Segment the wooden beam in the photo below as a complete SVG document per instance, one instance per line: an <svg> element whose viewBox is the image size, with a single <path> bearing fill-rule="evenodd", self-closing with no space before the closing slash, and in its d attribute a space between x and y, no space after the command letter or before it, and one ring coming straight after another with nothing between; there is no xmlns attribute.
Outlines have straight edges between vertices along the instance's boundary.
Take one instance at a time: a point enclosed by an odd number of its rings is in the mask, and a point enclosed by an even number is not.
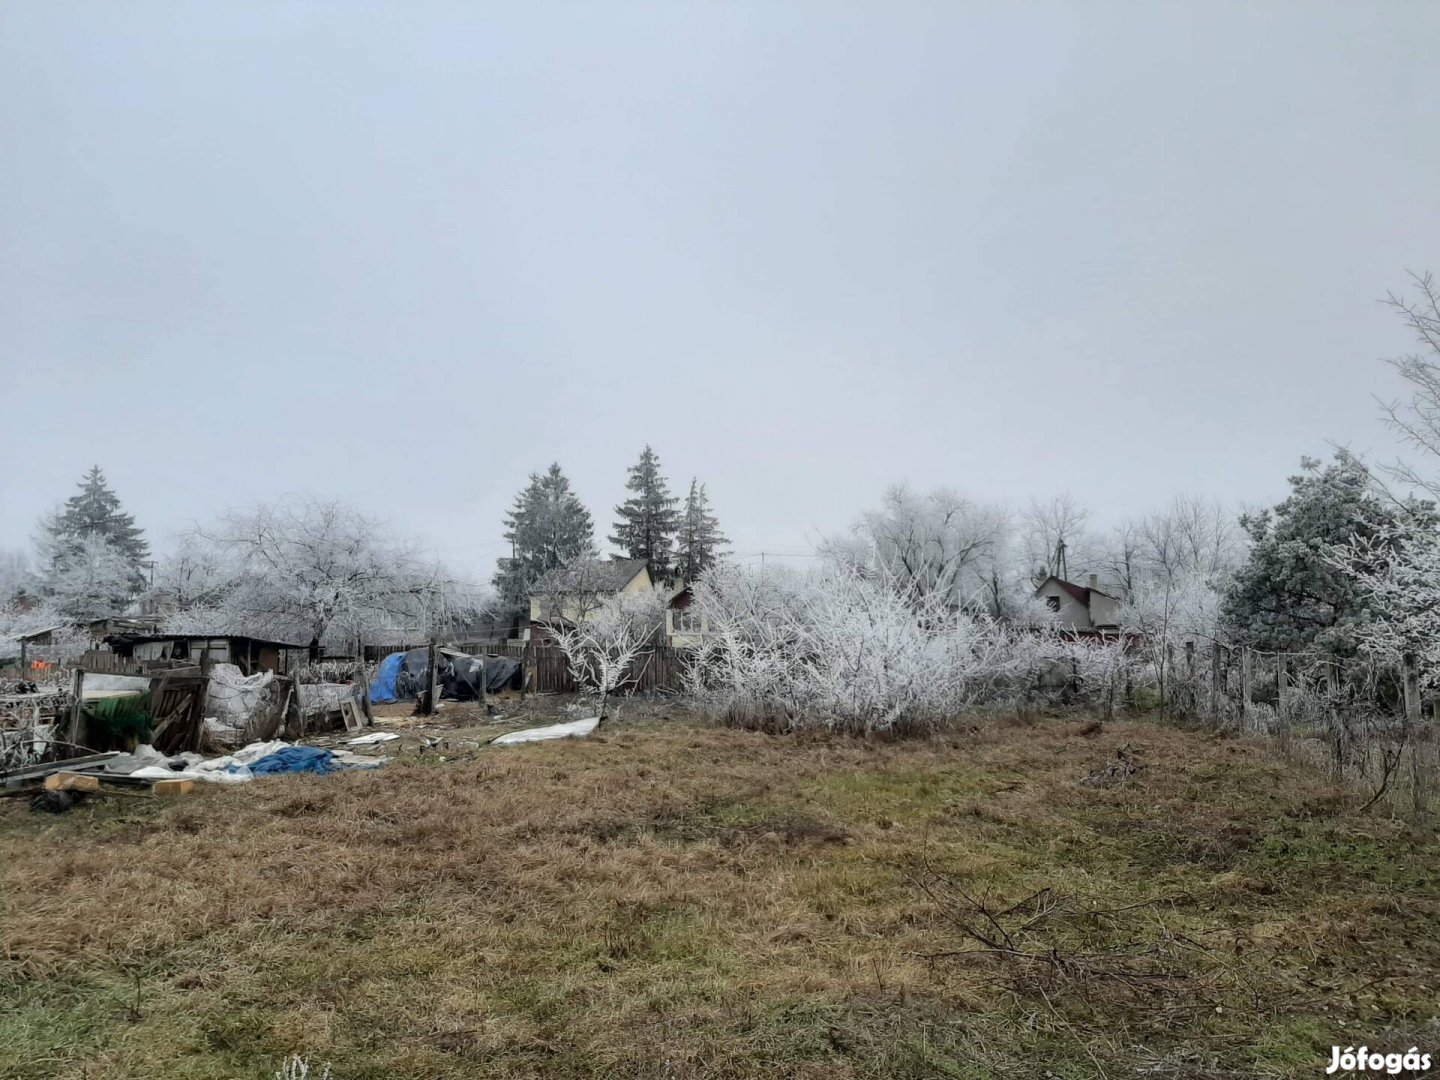
<svg viewBox="0 0 1440 1080"><path fill-rule="evenodd" d="M93 774L70 772L58 772L45 777L44 786L45 790L60 791L83 791L90 792L99 791L101 784L100 777Z"/></svg>

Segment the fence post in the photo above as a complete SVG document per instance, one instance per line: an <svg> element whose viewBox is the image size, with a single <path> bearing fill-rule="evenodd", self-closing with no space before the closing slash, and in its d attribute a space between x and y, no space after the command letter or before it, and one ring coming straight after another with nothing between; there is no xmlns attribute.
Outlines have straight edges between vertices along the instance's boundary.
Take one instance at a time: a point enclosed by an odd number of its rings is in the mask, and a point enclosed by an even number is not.
<svg viewBox="0 0 1440 1080"><path fill-rule="evenodd" d="M362 707L367 723L373 726L374 720L373 707L370 692L370 677L368 664L362 661L359 668L362 687Z"/></svg>
<svg viewBox="0 0 1440 1080"><path fill-rule="evenodd" d="M436 639L432 636L428 646L427 681L424 707L422 711L422 715L433 715L435 711L437 683L437 658Z"/></svg>
<svg viewBox="0 0 1440 1080"><path fill-rule="evenodd" d="M1212 643L1211 667L1210 706L1211 719L1218 724L1221 719L1222 673L1221 667L1222 655L1222 645L1217 641Z"/></svg>
<svg viewBox="0 0 1440 1080"><path fill-rule="evenodd" d="M1406 729L1406 740L1409 745L1411 790L1410 794L1412 812L1416 820L1423 820L1429 811L1429 780L1426 770L1426 763L1422 761L1422 738L1420 727L1423 706L1418 679L1418 661L1414 652L1407 652L1403 656ZM1425 740L1425 745L1430 745L1429 740Z"/></svg>
<svg viewBox="0 0 1440 1080"><path fill-rule="evenodd" d="M82 733L80 727L83 714L82 706L84 677L84 669L77 667L74 672L72 680L72 693L73 699L66 736L66 740L71 743L73 749L75 744L84 745L81 737Z"/></svg>
<svg viewBox="0 0 1440 1080"><path fill-rule="evenodd" d="M1241 731L1248 722L1253 726L1253 652L1248 646L1241 649Z"/></svg>
<svg viewBox="0 0 1440 1080"><path fill-rule="evenodd" d="M1406 652L1403 656L1403 675L1404 709L1407 725L1410 729L1410 739L1415 737L1421 715L1417 657L1413 652Z"/></svg>
<svg viewBox="0 0 1440 1080"><path fill-rule="evenodd" d="M1327 695L1327 707L1332 745L1332 771L1335 782L1343 780L1345 750L1340 715L1339 697L1340 685L1338 662L1332 659L1326 662L1325 668Z"/></svg>
<svg viewBox="0 0 1440 1080"><path fill-rule="evenodd" d="M1173 685L1175 681L1175 653L1172 642L1168 641L1164 645L1162 669L1160 683L1160 713L1163 718L1167 713L1167 689L1170 693L1173 698Z"/></svg>

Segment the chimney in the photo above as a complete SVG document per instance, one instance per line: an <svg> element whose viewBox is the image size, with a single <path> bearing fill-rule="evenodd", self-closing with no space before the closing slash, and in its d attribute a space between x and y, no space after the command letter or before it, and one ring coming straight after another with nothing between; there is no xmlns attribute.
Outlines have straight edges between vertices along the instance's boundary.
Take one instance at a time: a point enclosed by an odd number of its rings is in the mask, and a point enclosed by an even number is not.
<svg viewBox="0 0 1440 1080"><path fill-rule="evenodd" d="M1088 575L1087 584L1089 589L1098 591L1098 575L1093 573Z"/></svg>

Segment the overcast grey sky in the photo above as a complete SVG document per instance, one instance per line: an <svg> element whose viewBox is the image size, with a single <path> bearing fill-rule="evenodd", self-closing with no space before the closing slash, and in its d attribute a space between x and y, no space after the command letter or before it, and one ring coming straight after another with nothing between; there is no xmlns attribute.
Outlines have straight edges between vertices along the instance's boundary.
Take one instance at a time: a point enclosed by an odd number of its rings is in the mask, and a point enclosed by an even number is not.
<svg viewBox="0 0 1440 1080"><path fill-rule="evenodd" d="M944 484L1018 504L1068 488L1105 524L1185 492L1273 502L1302 453L1325 454L1329 439L1389 455L1370 395L1400 389L1378 358L1409 350L1407 332L1376 300L1413 269L1440 268L1440 4L1418 3L674 3L144 3L7 0L0 12L0 546L25 545L34 522L96 461L155 542L225 507L304 488L362 503L481 577L501 550L501 516L528 473L559 459L606 535L628 466L649 440L677 489L699 475L738 551L796 551L875 501L886 483Z"/></svg>

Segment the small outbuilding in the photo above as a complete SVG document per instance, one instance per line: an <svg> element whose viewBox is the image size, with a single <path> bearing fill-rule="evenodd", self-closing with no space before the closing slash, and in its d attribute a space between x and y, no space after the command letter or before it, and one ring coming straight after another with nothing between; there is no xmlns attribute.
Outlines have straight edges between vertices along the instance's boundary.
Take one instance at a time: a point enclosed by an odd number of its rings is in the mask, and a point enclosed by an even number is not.
<svg viewBox="0 0 1440 1080"><path fill-rule="evenodd" d="M290 669L292 661L308 655L309 645L276 641L235 634L181 634L175 633L127 634L109 635L104 641L117 656L143 660L167 660L186 661L199 666L206 672L217 663L234 664L246 677L266 671L282 673Z"/></svg>

